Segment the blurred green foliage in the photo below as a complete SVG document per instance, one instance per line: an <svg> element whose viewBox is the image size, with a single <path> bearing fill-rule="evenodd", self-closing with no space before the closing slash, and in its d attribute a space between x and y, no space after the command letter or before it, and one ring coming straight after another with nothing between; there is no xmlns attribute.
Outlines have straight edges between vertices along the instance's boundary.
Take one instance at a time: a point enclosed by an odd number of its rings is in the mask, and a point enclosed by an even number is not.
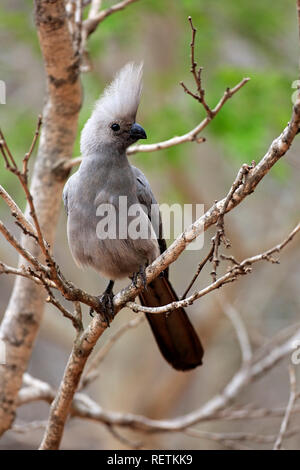
<svg viewBox="0 0 300 470"><path fill-rule="evenodd" d="M239 164L245 161L258 160L265 152L270 142L281 130L288 120L291 108L292 83L297 77L297 27L295 1L291 0L241 0L141 0L123 11L112 15L104 21L90 39L88 48L94 67L93 71L82 76L84 99L79 125L80 130L90 114L92 105L111 76L102 70L116 71L125 61L145 58L146 81L140 115L149 135L149 143L187 132L205 116L202 108L190 97L185 95L178 83L182 80L189 86L193 87L192 78L189 73L189 56L190 30L187 18L190 14L197 29L196 55L200 64L204 66L203 79L209 104L214 107L228 85L232 87L244 77L249 76L251 80L224 108L202 135L217 142L223 157ZM34 25L32 1L6 1L0 8L0 22L2 41L6 48L0 55L1 78L12 84L5 106L1 105L1 126L16 156L20 159L30 144L37 115L44 105L42 96L39 105L24 105L21 99L14 99L14 88L23 87L22 77L14 75L14 63L10 63L10 51L20 44L28 53L30 68L30 57L38 61L42 70L43 64ZM178 146L165 151L163 156L156 154L149 159L148 154L140 155L143 165L151 167L159 165L171 165L183 167L189 155L189 146ZM289 169L283 160L271 173L284 184L288 182ZM4 170L1 162L1 179L8 186L15 184ZM162 39L160 43L155 42L156 31L159 27ZM74 155L79 155L79 136L74 149ZM148 56L156 56L156 63L153 58L148 66ZM113 1L104 1L104 7L111 5Z"/></svg>

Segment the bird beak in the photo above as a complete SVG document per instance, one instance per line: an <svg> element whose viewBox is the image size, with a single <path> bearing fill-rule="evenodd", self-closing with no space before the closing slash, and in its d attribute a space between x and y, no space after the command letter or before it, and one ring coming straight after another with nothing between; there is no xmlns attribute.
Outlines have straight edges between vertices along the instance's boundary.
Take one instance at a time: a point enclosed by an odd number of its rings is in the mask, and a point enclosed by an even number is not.
<svg viewBox="0 0 300 470"><path fill-rule="evenodd" d="M130 130L130 136L136 140L141 139L146 139L147 137L145 130L144 131L143 127L136 123L133 123Z"/></svg>

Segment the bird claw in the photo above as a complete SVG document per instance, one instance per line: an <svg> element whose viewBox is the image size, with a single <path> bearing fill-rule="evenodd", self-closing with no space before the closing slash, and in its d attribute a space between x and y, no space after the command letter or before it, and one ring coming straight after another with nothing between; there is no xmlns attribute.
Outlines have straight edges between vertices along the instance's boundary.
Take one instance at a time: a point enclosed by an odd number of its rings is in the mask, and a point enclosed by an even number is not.
<svg viewBox="0 0 300 470"><path fill-rule="evenodd" d="M91 307L89 311L89 315L93 318L94 316L94 309Z"/></svg>
<svg viewBox="0 0 300 470"><path fill-rule="evenodd" d="M101 308L102 312L99 315L101 316L101 320L105 322L108 328L110 326L110 322L113 320L114 316L114 308L113 299L114 295L113 292L104 292L104 293L99 299L100 305L101 303Z"/></svg>
<svg viewBox="0 0 300 470"><path fill-rule="evenodd" d="M110 322L113 320L114 316L114 308L113 299L114 295L113 292L105 292L100 296L98 297L99 301L100 307L101 312L98 312L102 321L109 327L110 326ZM91 307L89 312L92 317L94 316L93 313L94 311Z"/></svg>
<svg viewBox="0 0 300 470"><path fill-rule="evenodd" d="M135 287L138 287L138 281L140 277L144 290L147 286L145 268L145 266L141 265L138 272L134 273L132 277L132 281Z"/></svg>

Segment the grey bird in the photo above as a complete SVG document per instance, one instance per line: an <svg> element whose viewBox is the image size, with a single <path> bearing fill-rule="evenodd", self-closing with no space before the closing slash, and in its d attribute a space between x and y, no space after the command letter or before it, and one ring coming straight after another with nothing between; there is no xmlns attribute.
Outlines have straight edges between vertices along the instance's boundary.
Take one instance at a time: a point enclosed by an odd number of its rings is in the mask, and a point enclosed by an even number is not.
<svg viewBox="0 0 300 470"><path fill-rule="evenodd" d="M116 279L128 277L136 281L140 275L144 281L145 268L166 249L166 243L162 236L161 216L155 221L150 207L157 205L149 183L143 173L129 163L126 153L128 147L140 139L146 139L146 131L135 121L142 88L142 65L129 64L122 68L97 102L91 116L84 126L81 136L81 153L83 157L79 170L68 179L63 192L63 201L68 215L67 232L69 245L73 258L79 266L89 265L110 281L100 300L106 321L110 320L113 315L113 286ZM176 370L188 370L202 364L203 348L200 341L183 307L166 314L145 314L148 320L162 355ZM179 300L168 278L168 269L144 288L139 297L142 305L152 307L161 306ZM148 237L131 236L130 223L136 223L137 217L140 224L146 226ZM132 206L139 208L138 213L129 214ZM120 226L124 227L125 219L125 235L120 236ZM120 198L127 202L120 208ZM103 236L104 225L109 236ZM103 230L99 236L99 222ZM111 207L115 210L108 216Z"/></svg>

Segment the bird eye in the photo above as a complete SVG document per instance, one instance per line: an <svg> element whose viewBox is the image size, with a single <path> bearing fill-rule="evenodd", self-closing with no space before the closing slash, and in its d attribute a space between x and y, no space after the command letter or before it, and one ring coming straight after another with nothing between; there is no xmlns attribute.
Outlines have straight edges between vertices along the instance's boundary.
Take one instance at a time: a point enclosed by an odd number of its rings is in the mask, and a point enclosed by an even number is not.
<svg viewBox="0 0 300 470"><path fill-rule="evenodd" d="M116 131L120 130L120 128L119 124L115 123L111 125L111 129L116 132Z"/></svg>

